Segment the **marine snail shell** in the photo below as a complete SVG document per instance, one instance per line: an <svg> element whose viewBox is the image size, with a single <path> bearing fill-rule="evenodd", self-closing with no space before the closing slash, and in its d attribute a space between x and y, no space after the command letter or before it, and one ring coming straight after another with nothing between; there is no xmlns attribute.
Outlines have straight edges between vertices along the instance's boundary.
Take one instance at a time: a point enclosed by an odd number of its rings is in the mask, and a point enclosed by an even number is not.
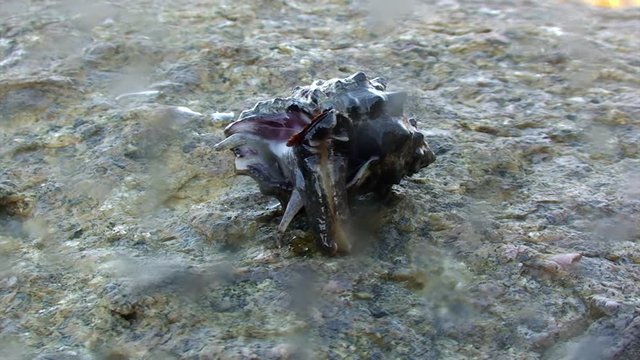
<svg viewBox="0 0 640 360"><path fill-rule="evenodd" d="M318 237L318 244L330 254L350 251L348 222L350 209L349 200L355 196L372 192L381 196L388 194L392 186L435 161L435 155L430 149L421 132L416 128L417 122L406 117L403 112L406 96L405 92L387 92L385 81L379 78L369 79L362 71L344 79L318 80L311 85L295 88L291 96L259 102L252 109L242 112L238 120L228 125L225 130L226 139L215 145L216 150L231 149L235 154L236 173L250 176L257 182L262 193L277 197L285 211L277 230L284 232L293 218L304 208L311 225Z"/></svg>

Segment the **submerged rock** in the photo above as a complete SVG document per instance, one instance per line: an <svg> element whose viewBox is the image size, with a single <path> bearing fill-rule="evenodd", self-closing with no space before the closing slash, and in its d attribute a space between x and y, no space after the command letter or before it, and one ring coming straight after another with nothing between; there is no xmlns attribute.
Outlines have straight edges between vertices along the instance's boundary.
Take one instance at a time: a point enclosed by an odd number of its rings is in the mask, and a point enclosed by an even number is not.
<svg viewBox="0 0 640 360"><path fill-rule="evenodd" d="M87 6L78 1L2 1L0 32L0 346L3 358L216 358L505 359L572 358L637 359L640 299L640 180L639 36L637 9L603 10L568 1L505 2L496 0L444 1L248 1L140 0L122 6L111 0ZM364 181L347 194L355 232L349 257L323 257L314 246L312 223L297 215L291 222L290 247L275 247L282 212L251 178L235 176L230 154L216 151L230 116L294 87L330 77L347 78L357 70L389 78L384 94L406 91L403 114L416 119L438 161L401 179L390 176L387 184ZM386 202L370 195L394 183ZM335 114L356 118L333 103ZM364 156L352 168L359 170L370 157ZM345 174L346 185L356 174Z"/></svg>

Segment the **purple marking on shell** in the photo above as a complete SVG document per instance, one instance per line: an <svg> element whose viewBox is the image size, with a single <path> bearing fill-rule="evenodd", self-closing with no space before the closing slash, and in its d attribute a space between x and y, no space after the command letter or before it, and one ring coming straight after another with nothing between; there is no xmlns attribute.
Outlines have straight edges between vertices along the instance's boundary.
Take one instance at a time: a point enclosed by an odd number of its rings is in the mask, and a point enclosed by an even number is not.
<svg viewBox="0 0 640 360"><path fill-rule="evenodd" d="M319 245L330 254L349 251L349 200L358 195L372 193L384 197L390 192L392 186L435 161L435 156L416 127L417 122L404 116L403 109L406 98L405 92L386 92L386 83L380 78L368 79L364 73L360 72L344 79L318 80L308 86L294 88L291 97L258 102L252 109L242 112L238 120L230 124L225 130L226 139L215 145L216 150L231 149L236 155L236 173L250 176L257 182L262 193L276 197L286 211L277 229L283 233L297 213L304 208L310 223L317 235Z"/></svg>

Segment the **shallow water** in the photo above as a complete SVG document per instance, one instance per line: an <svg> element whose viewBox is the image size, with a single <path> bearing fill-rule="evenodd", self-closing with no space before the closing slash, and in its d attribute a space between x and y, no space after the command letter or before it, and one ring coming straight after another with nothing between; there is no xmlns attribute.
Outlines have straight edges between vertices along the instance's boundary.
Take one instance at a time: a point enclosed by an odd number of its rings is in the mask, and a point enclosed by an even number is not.
<svg viewBox="0 0 640 360"><path fill-rule="evenodd" d="M0 346L11 359L331 358L635 359L640 351L639 281L640 142L640 8L606 9L569 1L399 1L392 7L381 1L153 1L134 2L4 1L0 9ZM233 154L213 151L227 122L214 113L241 112L260 100L287 95L294 86L360 71L387 78L391 90L405 89L410 95L408 114L415 116L438 158L434 164L395 187L392 201L359 208L369 232L356 240L353 255L329 259L316 250L304 218L296 218L287 236L288 247L275 247L276 227L281 214L249 178L233 176Z"/></svg>

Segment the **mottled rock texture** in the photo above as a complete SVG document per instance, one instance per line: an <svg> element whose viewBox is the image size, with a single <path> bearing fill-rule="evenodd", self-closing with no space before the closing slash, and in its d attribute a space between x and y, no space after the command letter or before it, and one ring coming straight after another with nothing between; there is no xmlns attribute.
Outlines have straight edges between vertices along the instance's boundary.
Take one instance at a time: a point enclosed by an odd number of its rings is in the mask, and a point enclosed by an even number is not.
<svg viewBox="0 0 640 360"><path fill-rule="evenodd" d="M0 345L4 357L19 359L248 359L347 358L636 359L640 357L640 150L640 9L608 10L570 1L393 1L265 1L142 0L138 1L3 1L0 7ZM354 241L353 255L329 259L316 250L304 216L295 219L284 248L274 246L281 210L247 178L234 176L231 155L213 151L231 112L236 114L261 100L285 94L296 85L358 72L389 78L390 90L408 90L407 113L416 117L438 161L395 187L390 201L359 204L353 221L364 231Z"/></svg>

